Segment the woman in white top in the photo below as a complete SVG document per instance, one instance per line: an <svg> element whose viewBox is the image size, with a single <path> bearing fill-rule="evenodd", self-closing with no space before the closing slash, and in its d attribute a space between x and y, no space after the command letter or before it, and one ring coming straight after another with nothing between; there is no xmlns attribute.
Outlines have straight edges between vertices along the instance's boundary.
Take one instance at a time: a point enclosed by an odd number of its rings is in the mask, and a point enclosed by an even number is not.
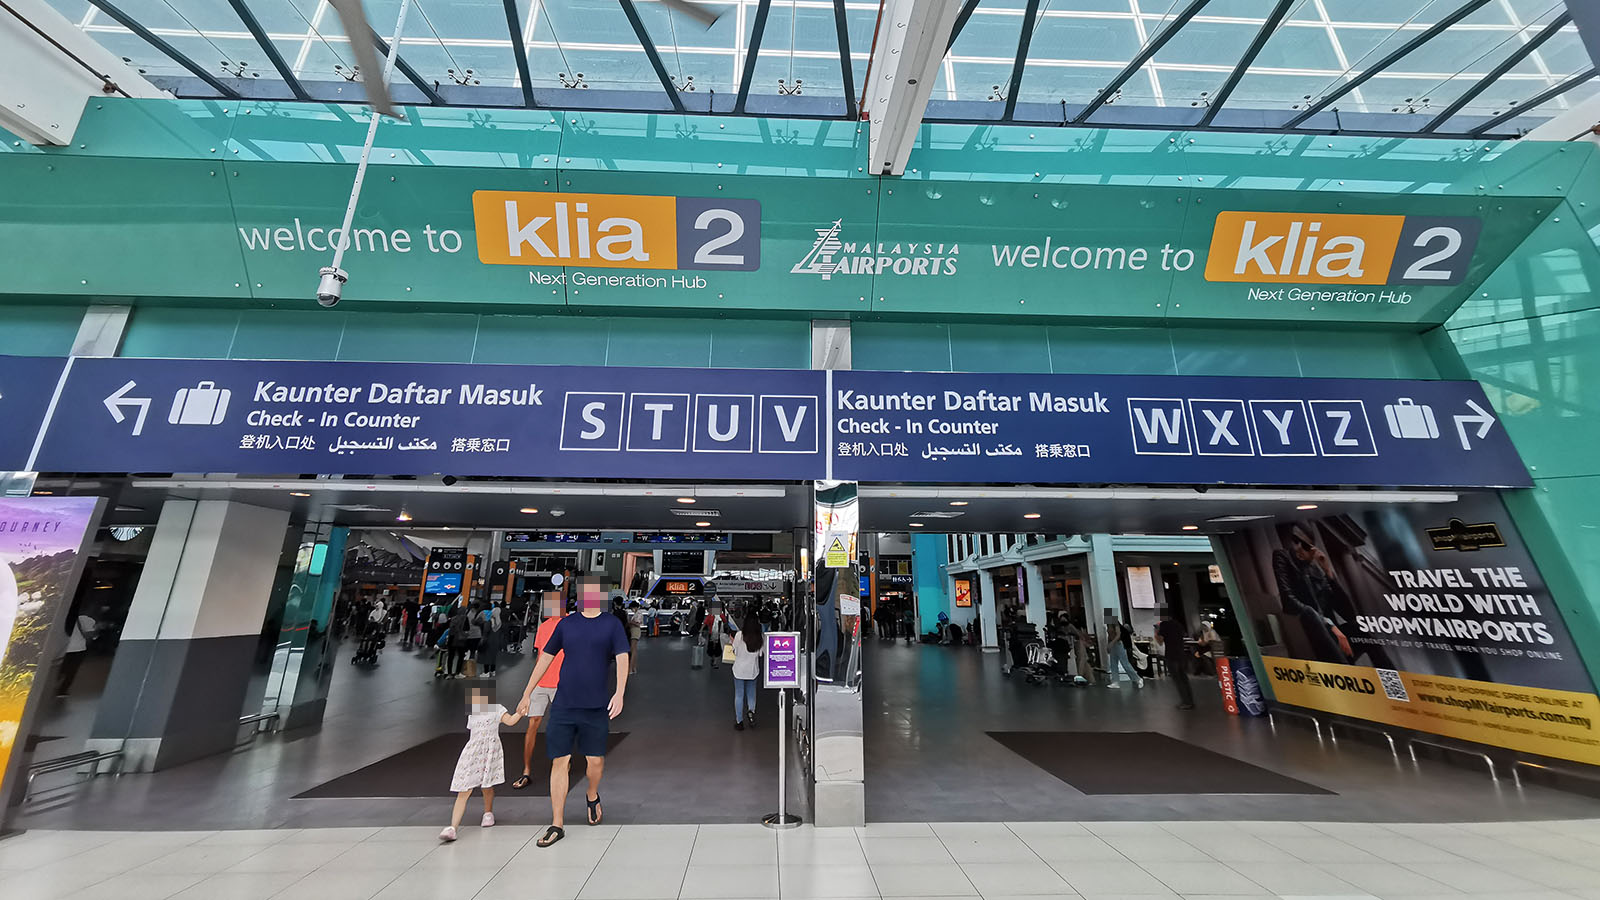
<svg viewBox="0 0 1600 900"><path fill-rule="evenodd" d="M755 712L757 697L757 684L764 647L761 624L759 618L754 611L747 611L737 632L730 640L734 651L734 661L732 665L734 684L735 729L743 731L747 720L751 727L755 727Z"/></svg>

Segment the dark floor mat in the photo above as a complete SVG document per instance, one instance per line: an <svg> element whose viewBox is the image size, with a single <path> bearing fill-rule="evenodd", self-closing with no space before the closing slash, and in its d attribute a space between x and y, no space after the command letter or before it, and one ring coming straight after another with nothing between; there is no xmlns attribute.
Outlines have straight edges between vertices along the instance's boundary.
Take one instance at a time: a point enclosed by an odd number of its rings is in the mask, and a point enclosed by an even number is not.
<svg viewBox="0 0 1600 900"><path fill-rule="evenodd" d="M1333 792L1156 732L988 732L989 736L1058 779L1087 794L1329 794Z"/></svg>
<svg viewBox="0 0 1600 900"><path fill-rule="evenodd" d="M457 761L466 741L465 734L448 734L432 739L295 795L295 799L326 798L417 798L450 796L449 784ZM523 733L506 732L501 734L507 768L506 782L497 792L512 796L549 796L549 766L544 733L538 735L533 760L533 779L524 791L512 791L509 784L520 775ZM574 756L572 783L576 785L582 776L584 763L581 757ZM623 732L610 734L608 750L613 752L628 734Z"/></svg>

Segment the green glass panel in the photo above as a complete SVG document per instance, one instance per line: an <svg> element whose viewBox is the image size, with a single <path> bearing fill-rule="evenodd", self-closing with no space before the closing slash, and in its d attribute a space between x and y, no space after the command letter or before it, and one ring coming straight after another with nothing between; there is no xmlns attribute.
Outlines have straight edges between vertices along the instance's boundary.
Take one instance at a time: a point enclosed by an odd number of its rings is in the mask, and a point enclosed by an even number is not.
<svg viewBox="0 0 1600 900"><path fill-rule="evenodd" d="M226 298L247 296L223 166L219 163L153 158L98 159L57 154L0 154L0 247L0 285L9 293Z"/></svg>
<svg viewBox="0 0 1600 900"><path fill-rule="evenodd" d="M1557 542L1574 571L1578 581L1593 597L1600 597L1600 475L1539 479L1532 496L1545 516Z"/></svg>
<svg viewBox="0 0 1600 900"><path fill-rule="evenodd" d="M761 321L717 320L708 324L711 334L711 365L715 367L742 368L807 369L811 367L811 324L805 321L773 320Z"/></svg>
<svg viewBox="0 0 1600 900"><path fill-rule="evenodd" d="M1600 310L1585 310L1453 330L1450 335L1465 367L1480 381L1522 457L1537 478L1600 474L1600 456L1593 451L1600 439L1600 358Z"/></svg>
<svg viewBox="0 0 1600 900"><path fill-rule="evenodd" d="M852 368L860 370L904 371L936 371L947 372L952 370L950 327L942 324L899 322L857 322L852 325L851 344Z"/></svg>
<svg viewBox="0 0 1600 900"><path fill-rule="evenodd" d="M347 315L339 356L341 361L471 362L478 328L478 317L470 314L443 314L352 312Z"/></svg>
<svg viewBox="0 0 1600 900"><path fill-rule="evenodd" d="M707 367L711 365L711 333L708 321L696 319L646 319L616 318L612 322L605 364L613 366L658 366Z"/></svg>
<svg viewBox="0 0 1600 900"><path fill-rule="evenodd" d="M975 372L1051 372L1051 352L1045 330L1032 326L1008 325L964 325L950 328L950 351L953 370Z"/></svg>
<svg viewBox="0 0 1600 900"><path fill-rule="evenodd" d="M473 363L600 366L605 364L610 328L610 320L590 317L493 315L480 317Z"/></svg>
<svg viewBox="0 0 1600 900"><path fill-rule="evenodd" d="M1449 320L1450 327L1457 328L1542 315L1594 308L1600 304L1595 288L1600 285L1600 256L1571 206L1564 202L1551 217L1542 222L1517 251L1494 271L1465 301Z"/></svg>
<svg viewBox="0 0 1600 900"><path fill-rule="evenodd" d="M1297 377L1301 374L1291 333L1229 329L1172 329L1171 338L1177 373L1181 375L1223 375Z"/></svg>
<svg viewBox="0 0 1600 900"><path fill-rule="evenodd" d="M126 357L195 358L228 359L238 326L239 311L227 309L204 309L168 307L140 307L134 309L128 321L119 355Z"/></svg>
<svg viewBox="0 0 1600 900"><path fill-rule="evenodd" d="M0 355L27 356L64 356L70 354L85 308L75 304L45 306L0 305Z"/></svg>
<svg viewBox="0 0 1600 900"><path fill-rule="evenodd" d="M1292 337L1301 375L1307 377L1341 377L1431 379L1440 377L1417 334L1402 332L1391 332L1368 329L1357 331L1296 331Z"/></svg>
<svg viewBox="0 0 1600 900"><path fill-rule="evenodd" d="M1072 374L1148 374L1169 375L1176 374L1172 345L1168 330L1160 328L1094 327L1090 326L1052 326L1047 330L1053 372Z"/></svg>
<svg viewBox="0 0 1600 900"><path fill-rule="evenodd" d="M372 183L388 175L383 170L390 166L436 166L531 169L552 168L560 148L561 126L557 114L544 111L423 107L405 107L406 122L383 120L377 131L370 163L375 167ZM242 112L235 116L229 151L233 159L290 162L358 162L369 124L366 111L361 107L263 102L243 104Z"/></svg>
<svg viewBox="0 0 1600 900"><path fill-rule="evenodd" d="M236 112L242 104L234 101L141 99L131 100L110 100L98 98L86 105L72 143L56 152L73 155L215 160L227 159L229 148L225 142L234 126Z"/></svg>
<svg viewBox="0 0 1600 900"><path fill-rule="evenodd" d="M239 312L238 327L229 355L236 359L334 360L338 358L347 315L337 310L248 309Z"/></svg>

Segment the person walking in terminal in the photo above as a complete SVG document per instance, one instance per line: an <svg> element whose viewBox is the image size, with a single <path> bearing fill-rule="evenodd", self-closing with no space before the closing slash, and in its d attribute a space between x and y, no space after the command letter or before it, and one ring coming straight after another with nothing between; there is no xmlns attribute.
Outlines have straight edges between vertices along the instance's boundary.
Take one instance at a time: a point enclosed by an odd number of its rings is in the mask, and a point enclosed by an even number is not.
<svg viewBox="0 0 1600 900"><path fill-rule="evenodd" d="M490 828L496 823L493 813L494 787L504 781L504 753L499 731L500 725L513 726L522 718L520 713L509 713L502 705L490 703L486 691L475 688L468 692L469 710L468 720L469 738L458 760L451 783L451 790L457 792L450 825L441 831L439 838L446 843L455 841L471 794L474 789L481 790L484 806L481 827Z"/></svg>
<svg viewBox="0 0 1600 900"><path fill-rule="evenodd" d="M571 755L576 751L586 757L588 788L586 795L588 824L597 826L604 820L599 790L609 738L609 721L622 713L629 670L627 634L615 616L607 615L605 591L597 581L580 586L580 614L561 619L544 644L517 711L525 715L530 709L534 690L549 669L554 655L563 652L562 676L548 714L546 744L551 763L550 788L553 822L536 844L547 848L565 837L564 814L569 787ZM613 660L616 664L616 690L607 700L608 674Z"/></svg>
<svg viewBox="0 0 1600 900"><path fill-rule="evenodd" d="M756 723L757 683L764 647L762 627L757 612L748 609L737 632L728 639L735 653L733 662L735 730L744 731L747 722L753 728Z"/></svg>
<svg viewBox="0 0 1600 900"><path fill-rule="evenodd" d="M1143 688L1143 680L1131 662L1132 642L1131 628L1125 623L1113 617L1107 617L1107 642L1108 646L1107 667L1108 687L1115 689L1120 687L1119 679L1119 669L1126 673L1135 688Z"/></svg>
<svg viewBox="0 0 1600 900"><path fill-rule="evenodd" d="M555 653L547 670L528 695L525 713L529 719L523 747L523 773L511 784L514 790L524 790L531 784L532 762L539 726L548 712L560 682L562 654ZM567 611L562 592L551 591L544 594L543 618L537 629L534 640L534 648L542 661L546 654L544 646Z"/></svg>
<svg viewBox="0 0 1600 900"><path fill-rule="evenodd" d="M638 668L638 646L643 632L645 617L645 611L643 603L638 600L633 600L629 605L626 628L629 642L630 674L637 674Z"/></svg>
<svg viewBox="0 0 1600 900"><path fill-rule="evenodd" d="M1161 619L1155 631L1154 640L1163 650L1168 673L1181 699L1177 709L1188 710L1194 708L1193 691L1188 679L1185 656L1185 641L1187 636L1183 627L1175 618L1170 608L1164 608L1161 613Z"/></svg>
<svg viewBox="0 0 1600 900"><path fill-rule="evenodd" d="M710 667L714 670L718 668L722 658L722 644L726 634L726 615L718 606L713 606L709 609L704 623L707 642L707 655L710 661Z"/></svg>
<svg viewBox="0 0 1600 900"><path fill-rule="evenodd" d="M479 653L480 667L480 674L486 677L492 677L497 674L499 657L502 649L504 630L504 617L502 611L502 604L498 601L491 601L481 613L482 629L482 640Z"/></svg>

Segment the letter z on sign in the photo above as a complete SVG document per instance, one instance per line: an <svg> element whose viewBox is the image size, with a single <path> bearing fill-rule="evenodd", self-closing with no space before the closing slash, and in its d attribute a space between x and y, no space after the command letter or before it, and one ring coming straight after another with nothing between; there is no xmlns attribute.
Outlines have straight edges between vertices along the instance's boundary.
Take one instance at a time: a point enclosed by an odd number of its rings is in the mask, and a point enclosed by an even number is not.
<svg viewBox="0 0 1600 900"><path fill-rule="evenodd" d="M1227 211L1217 214L1205 272L1207 281L1341 285L1453 285L1463 281L1483 225L1480 219L1467 217L1249 212Z"/></svg>

